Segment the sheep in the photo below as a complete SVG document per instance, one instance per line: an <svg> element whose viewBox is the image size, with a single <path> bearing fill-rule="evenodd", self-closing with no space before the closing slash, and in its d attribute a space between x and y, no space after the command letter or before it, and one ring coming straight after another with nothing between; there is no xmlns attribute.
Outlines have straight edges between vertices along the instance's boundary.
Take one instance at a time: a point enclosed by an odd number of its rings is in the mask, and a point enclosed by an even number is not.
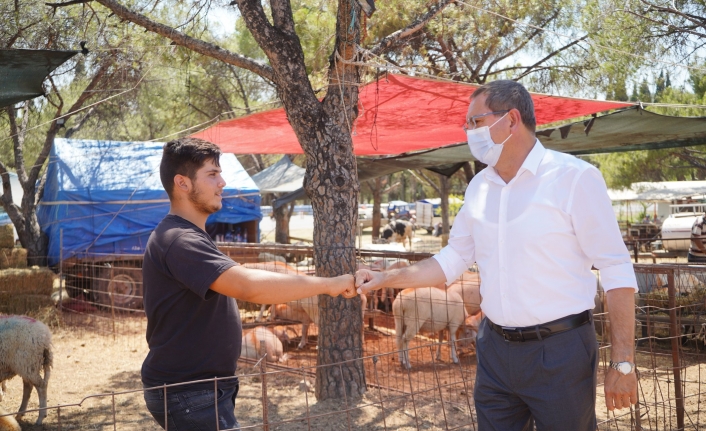
<svg viewBox="0 0 706 431"><path fill-rule="evenodd" d="M393 302L393 311L395 322L396 339L400 362L405 369L411 369L408 351L409 343L418 332L434 333L448 329L450 334L451 356L453 363L459 362L456 350L457 339L463 340L464 345L475 340L476 332L466 322L469 316L465 310L462 299L457 293L445 291L434 287L427 288L407 289L403 290ZM437 358L440 358L440 342L437 351Z"/></svg>
<svg viewBox="0 0 706 431"><path fill-rule="evenodd" d="M463 275L447 287L446 290L448 291L457 293L462 299L467 312L470 315L474 315L482 311L480 306L482 299L480 292L480 275L476 272L466 271Z"/></svg>
<svg viewBox="0 0 706 431"><path fill-rule="evenodd" d="M274 314L283 319L290 320L302 323L302 334L300 342L296 349L302 349L308 344L308 329L311 324L319 325L319 317L318 296L315 296L307 298L288 302L284 304L277 304L272 309ZM364 319L367 302L365 295L360 295L362 306L361 321Z"/></svg>
<svg viewBox="0 0 706 431"><path fill-rule="evenodd" d="M264 340L268 362L284 362L288 359L288 355L283 353L283 345L279 338L271 331L265 327L259 326L252 330L244 333L242 339L242 344L241 357L252 359L259 359L260 355L260 343Z"/></svg>
<svg viewBox="0 0 706 431"><path fill-rule="evenodd" d="M47 398L47 386L53 362L51 335L49 328L44 324L26 316L0 316L0 383L17 375L23 379L23 395L21 404L16 419L21 419L27 407L32 388L36 388L38 394L40 411L36 424L41 425L46 414ZM39 373L43 371L44 377Z"/></svg>
<svg viewBox="0 0 706 431"><path fill-rule="evenodd" d="M383 258L372 262L369 269L373 271L386 271L406 267L410 265L410 262L406 259ZM388 312L390 311L388 305L388 297L390 302L394 300L395 296L394 288L382 287L379 300L385 304L386 310ZM373 291L373 308L377 310L378 301L377 296Z"/></svg>
<svg viewBox="0 0 706 431"><path fill-rule="evenodd" d="M16 419L9 415L7 416L2 416L9 414L5 410L0 407L0 431L22 431Z"/></svg>
<svg viewBox="0 0 706 431"><path fill-rule="evenodd" d="M270 261L272 262L245 263L241 266L252 269L257 269L286 274L302 274L297 270L284 262L278 261ZM262 320L264 313L268 306L267 304L262 304L260 311L255 320L257 322L263 321ZM270 307L270 316L268 320L274 319L274 307Z"/></svg>

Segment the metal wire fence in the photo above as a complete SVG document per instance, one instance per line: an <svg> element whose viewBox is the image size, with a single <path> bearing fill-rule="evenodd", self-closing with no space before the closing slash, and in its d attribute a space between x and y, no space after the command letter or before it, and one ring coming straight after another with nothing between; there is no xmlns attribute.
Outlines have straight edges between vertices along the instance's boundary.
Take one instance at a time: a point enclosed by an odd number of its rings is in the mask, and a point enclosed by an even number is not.
<svg viewBox="0 0 706 431"><path fill-rule="evenodd" d="M306 312L317 306L303 301L268 307L238 301L245 334L260 331L254 342L244 345L238 373L242 385L235 410L242 429L288 430L353 429L371 430L476 429L476 418L473 400L476 360L472 332L464 332L478 323L468 319L478 310L480 277L471 269L455 285L460 299L463 325L457 333L455 360L448 334L444 340L435 332L415 331L400 344L393 303L394 298L402 298L400 292L384 291L365 299L362 359L368 391L362 399L316 402L312 390L315 385L318 329L317 320ZM677 264L634 264L640 290L636 295L636 361L639 374L639 402L635 409L607 412L603 398L602 383L610 356L610 321L597 272L598 290L594 312L600 359L597 410L600 430L706 430L700 410L703 398L704 346L706 332L706 267ZM63 294L59 306L62 325L78 337L85 333L97 334L126 349L144 345L146 322L141 306L142 280L138 262L130 255L111 260L103 256L87 256L64 262L57 287ZM51 429L159 429L144 407L142 389L117 385L110 393L89 395L77 403L53 405L46 421ZM289 273L314 274L313 247L245 244L218 244L223 252L238 262L255 268ZM454 290L451 285L440 298L424 297L419 290L409 297L417 320L424 309L442 309L428 320L448 329L460 300L447 291ZM431 256L427 253L393 252L359 250L359 266L380 270L407 265ZM270 338L278 340L281 350L268 350ZM340 361L327 367L343 367L348 361ZM272 338L261 336L266 329ZM408 357L408 368L402 364Z"/></svg>

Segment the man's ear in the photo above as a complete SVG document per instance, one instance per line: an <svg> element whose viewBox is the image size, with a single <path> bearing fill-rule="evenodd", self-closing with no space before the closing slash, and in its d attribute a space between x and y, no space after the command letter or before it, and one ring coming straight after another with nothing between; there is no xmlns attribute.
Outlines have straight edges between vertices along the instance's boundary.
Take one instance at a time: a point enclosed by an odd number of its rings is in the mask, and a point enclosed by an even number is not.
<svg viewBox="0 0 706 431"><path fill-rule="evenodd" d="M174 176L174 186L175 190L178 190L185 193L189 192L191 188L191 181L189 177L182 175L178 174Z"/></svg>
<svg viewBox="0 0 706 431"><path fill-rule="evenodd" d="M519 110L515 109L511 109L508 114L509 118L510 116L511 123L510 127L515 131L516 127L522 124L522 119Z"/></svg>

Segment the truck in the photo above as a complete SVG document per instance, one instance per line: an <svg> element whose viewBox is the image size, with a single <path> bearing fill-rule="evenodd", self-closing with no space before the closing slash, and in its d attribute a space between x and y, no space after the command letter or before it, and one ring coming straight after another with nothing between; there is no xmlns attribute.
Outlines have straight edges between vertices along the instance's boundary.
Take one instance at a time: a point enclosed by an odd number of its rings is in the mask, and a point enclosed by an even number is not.
<svg viewBox="0 0 706 431"><path fill-rule="evenodd" d="M163 143L153 142L127 142L92 140L73 140L56 138L49 159L45 189L38 206L37 215L41 229L47 235L49 242L48 262L65 276L68 293L72 296L82 296L101 305L130 309L142 308L142 260L149 235L168 212L170 206L168 196L161 183L159 172ZM223 154L220 159L223 177L227 184L223 193L223 208L208 218L206 226L208 234L218 242L259 242L260 198L258 188L233 154Z"/></svg>
<svg viewBox="0 0 706 431"><path fill-rule="evenodd" d="M669 206L671 214L663 221L661 228L661 244L663 248L671 252L683 253L688 251L691 243L690 239L692 227L697 217L703 215L706 211L706 203L702 198L698 201L685 203L675 203Z"/></svg>

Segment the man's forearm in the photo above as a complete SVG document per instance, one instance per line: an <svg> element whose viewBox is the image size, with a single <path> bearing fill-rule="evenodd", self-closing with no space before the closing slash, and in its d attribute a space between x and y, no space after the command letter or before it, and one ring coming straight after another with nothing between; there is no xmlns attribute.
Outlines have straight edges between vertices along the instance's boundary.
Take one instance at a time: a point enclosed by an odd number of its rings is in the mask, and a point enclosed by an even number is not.
<svg viewBox="0 0 706 431"><path fill-rule="evenodd" d="M241 266L235 266L226 271L211 285L211 289L222 294L246 301L261 304L267 304L284 303L289 301L301 299L321 294L338 294L342 290L344 281L341 277L327 278L312 277L301 275L283 274L262 270L246 268ZM348 276L351 290L353 285L353 276Z"/></svg>
<svg viewBox="0 0 706 431"><path fill-rule="evenodd" d="M384 272L384 287L403 289L406 288L432 287L446 282L446 277L440 264L434 258L429 258L408 267L387 271Z"/></svg>
<svg viewBox="0 0 706 431"><path fill-rule="evenodd" d="M606 293L610 323L611 339L611 361L616 362L628 361L634 363L635 312L634 288L618 288L610 290Z"/></svg>

